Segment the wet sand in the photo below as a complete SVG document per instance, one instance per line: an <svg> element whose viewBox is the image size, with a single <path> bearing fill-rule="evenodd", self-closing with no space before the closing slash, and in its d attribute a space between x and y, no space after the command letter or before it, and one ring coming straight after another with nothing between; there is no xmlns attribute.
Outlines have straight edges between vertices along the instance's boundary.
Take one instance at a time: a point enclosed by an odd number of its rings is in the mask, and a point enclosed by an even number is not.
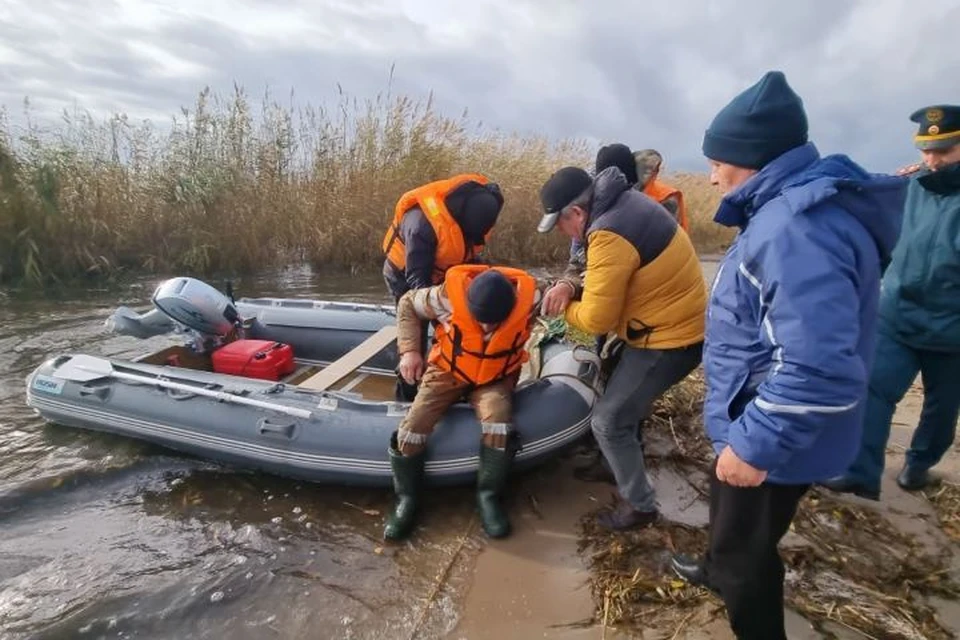
<svg viewBox="0 0 960 640"><path fill-rule="evenodd" d="M606 485L582 483L572 477L573 458L566 458L525 479L511 509L514 532L508 539L488 543L477 559L471 586L464 603L462 619L449 638L595 638L596 632L590 622L593 612L588 583L589 576L577 552L576 524L581 515L595 508L598 501L606 501L609 493ZM585 623L587 628L577 627Z"/></svg>
<svg viewBox="0 0 960 640"><path fill-rule="evenodd" d="M604 484L580 482L571 476L575 460L569 457L522 480L511 508L515 529L509 540L485 542L472 569L472 580L461 605L459 622L447 638L458 640L541 638L576 640L587 638L639 638L643 640L733 640L724 615L710 616L718 601L709 599L676 636L675 629L650 629L634 635L589 623L593 610L586 565L577 552L577 523L583 514L608 501L612 487ZM934 511L924 497L902 491L895 483L923 398L915 388L898 407L889 446L880 504L849 496L849 502L876 509L905 533L916 535L933 549L953 545L937 526ZM706 523L706 506L673 471L662 469L650 472L665 516L673 520L696 524ZM787 610L787 633L790 640L817 640L828 637L814 630L801 615ZM934 472L949 482L960 482L960 450L956 445ZM952 630L960 630L960 603L943 601L934 603L942 622ZM835 625L826 627L841 640L862 640L862 635ZM529 496L535 496L537 508L534 512ZM954 557L954 572L960 570L960 562ZM783 545L798 543L787 536Z"/></svg>

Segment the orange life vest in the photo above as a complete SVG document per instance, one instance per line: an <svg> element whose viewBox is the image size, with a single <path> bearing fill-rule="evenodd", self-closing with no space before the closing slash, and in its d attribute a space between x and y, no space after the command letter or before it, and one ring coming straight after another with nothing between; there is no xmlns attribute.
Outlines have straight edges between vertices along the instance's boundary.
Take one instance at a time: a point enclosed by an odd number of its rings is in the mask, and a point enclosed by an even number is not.
<svg viewBox="0 0 960 640"><path fill-rule="evenodd" d="M643 192L650 197L660 203L672 196L676 196L678 204L677 216L677 220L680 225L685 231L689 231L684 200L682 192L677 189L657 180L653 180L644 187Z"/></svg>
<svg viewBox="0 0 960 640"><path fill-rule="evenodd" d="M481 265L460 265L448 269L445 280L445 289L452 308L451 316L448 322L436 325L434 345L429 356L429 362L452 374L462 381L478 386L494 382L519 370L529 357L525 347L531 333L529 323L535 300L536 280L522 269ZM491 268L503 275L516 287L516 303L508 318L498 325L488 340L484 341L484 331L469 311L467 300L468 288L473 278Z"/></svg>
<svg viewBox="0 0 960 640"><path fill-rule="evenodd" d="M384 237L382 247L387 259L400 271L406 268L405 246L400 235L400 225L404 215L412 208L419 207L436 234L437 244L434 264L433 283L438 284L443 280L444 274L450 267L470 261L475 257L479 246L467 245L461 229L446 206L445 199L448 194L466 182L473 181L485 186L489 181L485 176L478 174L460 174L447 179L431 182L403 194L396 205L393 220Z"/></svg>

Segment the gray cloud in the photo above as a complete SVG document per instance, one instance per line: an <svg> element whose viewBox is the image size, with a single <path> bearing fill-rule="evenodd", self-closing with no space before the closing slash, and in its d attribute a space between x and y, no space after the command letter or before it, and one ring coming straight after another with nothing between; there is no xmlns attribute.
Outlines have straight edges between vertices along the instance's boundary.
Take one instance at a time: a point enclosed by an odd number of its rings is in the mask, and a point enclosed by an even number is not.
<svg viewBox="0 0 960 640"><path fill-rule="evenodd" d="M948 56L960 6L947 0L926 2L920 12L905 0L815 0L787 3L758 0L671 0L664 3L488 0L439 8L428 0L340 2L210 0L202 5L184 2L142 6L126 0L45 3L7 0L0 16L0 101L13 112L27 95L39 114L54 115L71 103L101 115L119 111L136 118L167 119L191 104L205 84L221 94L230 92L235 81L255 96L268 87L279 98L293 90L298 103L333 104L339 87L362 100L386 91L391 64L396 66L391 91L421 99L432 91L438 108L454 117L465 109L488 128L561 137L583 137L597 144L620 140L634 147L659 147L672 169L701 170L706 166L699 150L703 130L719 107L769 69L782 69L807 103L812 136L823 152L846 152L873 170L889 170L911 159L909 112L928 103L958 101L952 81L960 70L960 56Z"/></svg>

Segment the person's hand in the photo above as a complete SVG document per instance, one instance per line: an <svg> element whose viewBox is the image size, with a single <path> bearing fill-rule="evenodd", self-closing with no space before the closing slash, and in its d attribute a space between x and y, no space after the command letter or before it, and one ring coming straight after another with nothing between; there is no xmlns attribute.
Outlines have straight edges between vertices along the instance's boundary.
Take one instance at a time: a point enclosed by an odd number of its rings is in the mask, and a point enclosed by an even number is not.
<svg viewBox="0 0 960 640"><path fill-rule="evenodd" d="M922 163L916 163L901 168L896 171L896 175L899 176L909 175L918 172L922 167Z"/></svg>
<svg viewBox="0 0 960 640"><path fill-rule="evenodd" d="M728 444L722 451L718 459L716 473L718 479L722 482L739 487L756 487L763 483L767 476L767 472L757 469L739 458L732 448Z"/></svg>
<svg viewBox="0 0 960 640"><path fill-rule="evenodd" d="M554 316L559 315L564 312L572 299L573 295L573 288L568 283L560 282L551 287L544 295L541 307L543 315L548 316Z"/></svg>
<svg viewBox="0 0 960 640"><path fill-rule="evenodd" d="M422 377L424 366L423 357L421 353L417 351L410 351L403 354L400 359L399 368L400 375L408 384L413 385Z"/></svg>

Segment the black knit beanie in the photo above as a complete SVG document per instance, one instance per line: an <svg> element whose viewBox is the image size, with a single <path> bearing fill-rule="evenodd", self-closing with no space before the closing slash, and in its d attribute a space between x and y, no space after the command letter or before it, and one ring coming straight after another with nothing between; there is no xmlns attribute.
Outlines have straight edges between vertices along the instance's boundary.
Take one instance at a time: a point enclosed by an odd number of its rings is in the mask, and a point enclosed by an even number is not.
<svg viewBox="0 0 960 640"><path fill-rule="evenodd" d="M603 147L598 151L595 162L595 174L598 174L605 169L615 165L625 176L629 185L632 186L636 184L638 180L636 162L633 153L629 147L621 143L614 143Z"/></svg>
<svg viewBox="0 0 960 640"><path fill-rule="evenodd" d="M499 187L496 183L490 183L483 185L473 181L469 181L453 190L447 196L445 202L449 211L460 227L466 239L473 244L482 244L484 237L494 226L502 209L504 202L503 196Z"/></svg>
<svg viewBox="0 0 960 640"><path fill-rule="evenodd" d="M516 292L510 281L500 273L491 269L476 276L468 287L467 296L468 308L475 319L481 323L497 324L505 320L511 313L516 302Z"/></svg>

